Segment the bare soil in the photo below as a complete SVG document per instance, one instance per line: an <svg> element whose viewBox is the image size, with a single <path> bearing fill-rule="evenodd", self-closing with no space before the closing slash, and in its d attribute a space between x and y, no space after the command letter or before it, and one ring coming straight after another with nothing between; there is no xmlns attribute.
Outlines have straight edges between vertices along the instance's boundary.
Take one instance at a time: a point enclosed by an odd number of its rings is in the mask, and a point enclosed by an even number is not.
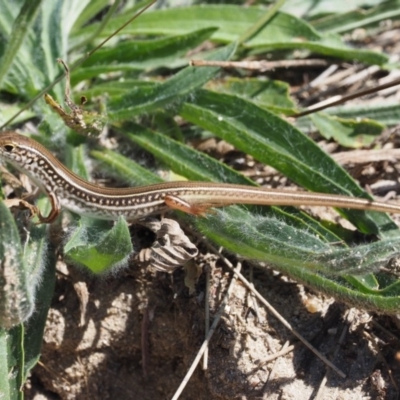
<svg viewBox="0 0 400 400"><path fill-rule="evenodd" d="M172 275L161 273L145 275L139 270L104 279L90 277L73 267L68 269L60 263L60 267L68 276L60 275L47 324L40 364L34 370L26 392L29 399L170 399L178 387L204 339L204 310L205 282L203 274L196 286L196 293L190 296L184 282L184 272L180 269ZM237 281L228 306L210 344L207 371L198 367L180 399L356 399L398 399L398 393L394 382L400 382L398 326L393 318L374 316L342 305L311 292L273 271L254 270L254 285L284 317L321 352L346 374L346 378L341 378L329 369L272 316L256 303L245 287ZM211 317L216 310L231 278L230 274L218 265L212 269L210 291ZM268 362L268 358L288 346L293 346L291 351ZM143 309L144 302L149 304Z"/></svg>

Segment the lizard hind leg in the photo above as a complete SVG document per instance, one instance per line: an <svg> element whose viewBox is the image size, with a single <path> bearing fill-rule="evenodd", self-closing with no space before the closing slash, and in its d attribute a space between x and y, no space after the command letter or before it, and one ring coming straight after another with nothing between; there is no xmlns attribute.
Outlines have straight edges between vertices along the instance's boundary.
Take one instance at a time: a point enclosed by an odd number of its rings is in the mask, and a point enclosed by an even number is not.
<svg viewBox="0 0 400 400"><path fill-rule="evenodd" d="M217 207L222 205L210 203L192 204L176 196L171 195L167 195L164 199L165 204L171 209L181 211L191 215L200 216L204 216L209 213L213 213L212 207ZM226 204L222 204L225 206Z"/></svg>

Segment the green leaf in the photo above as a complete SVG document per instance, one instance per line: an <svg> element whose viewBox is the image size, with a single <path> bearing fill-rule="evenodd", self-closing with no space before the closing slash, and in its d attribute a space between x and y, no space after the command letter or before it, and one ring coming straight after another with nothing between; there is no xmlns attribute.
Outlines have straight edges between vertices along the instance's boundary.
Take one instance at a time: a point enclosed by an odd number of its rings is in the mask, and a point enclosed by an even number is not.
<svg viewBox="0 0 400 400"><path fill-rule="evenodd" d="M21 45L29 31L31 25L35 19L39 8L41 5L41 0L37 1L26 0L21 8L17 17L14 22L12 29L12 35L9 35L10 39L2 56L0 64L0 88L2 85L3 80L13 63L15 58L18 54ZM0 3L0 13L4 13L6 4Z"/></svg>
<svg viewBox="0 0 400 400"><path fill-rule="evenodd" d="M115 81L103 83L99 83L84 91L84 94L88 97L103 96L116 97L120 97L133 90L137 90L146 93L150 91L154 90L155 87L159 85L157 82L149 81L143 81L135 79L125 79L122 81ZM106 67L106 72L114 71L115 69ZM120 63L117 68L119 68L123 71L125 71L124 66L123 68ZM80 79L80 75L78 71L77 76L77 81L81 80ZM87 68L83 71L88 72L89 68ZM101 68L101 73L105 72ZM131 71L130 66L128 70ZM97 67L102 68L104 67Z"/></svg>
<svg viewBox="0 0 400 400"><path fill-rule="evenodd" d="M83 144L76 147L68 146L66 147L67 151L66 150L67 156L66 163L72 171L84 179L89 181L89 173L86 167L86 145Z"/></svg>
<svg viewBox="0 0 400 400"><path fill-rule="evenodd" d="M345 147L357 148L364 147L371 145L376 138L382 133L384 126L375 121L366 119L360 120L353 120L334 117L324 113L316 113L310 116L310 117L322 136L329 140L333 139L340 144Z"/></svg>
<svg viewBox="0 0 400 400"><path fill-rule="evenodd" d="M23 393L21 390L23 383L23 374L21 368L21 364L24 358L23 339L24 330L23 325L19 325L10 330L0 328L0 397L3 399L18 400L23 399Z"/></svg>
<svg viewBox="0 0 400 400"><path fill-rule="evenodd" d="M29 374L29 372L36 364L39 359L43 336L49 307L53 297L55 282L56 250L51 244L48 237L49 231L45 225L32 225L30 231L30 235L29 240L24 247L24 259L26 263L30 279L29 282L31 289L34 293L35 301L35 311L30 319L25 323L24 348L25 355L24 376L24 382ZM42 198L40 202L45 201Z"/></svg>
<svg viewBox="0 0 400 400"><path fill-rule="evenodd" d="M66 41L69 31L65 29L68 24L59 24L60 20L66 20L70 14L74 13L71 11L74 4L71 4L63 10L63 2L60 0L48 1L50 0L43 0L43 4L39 9L39 14L33 25L31 30L27 33L22 44L15 56L12 66L4 80L4 89L26 99L31 99L53 79L54 79L58 72L56 60L58 57L62 58L66 58ZM3 33L7 38L11 33L3 28ZM40 1L28 1L32 5L39 5ZM12 17L13 13L9 12L8 14L13 22ZM73 0L73 3L77 3L77 0ZM0 4L5 5L6 1Z"/></svg>
<svg viewBox="0 0 400 400"><path fill-rule="evenodd" d="M388 20L395 20L400 17L399 0L393 0L391 1L385 1L375 7L366 10L360 9L354 9L346 13L342 12L345 11L342 7L338 8L336 3L334 13L317 19L312 22L312 25L317 29L324 32L329 31L329 32L340 33L349 32L358 29L377 25L383 21ZM339 14L336 10L341 10Z"/></svg>
<svg viewBox="0 0 400 400"><path fill-rule="evenodd" d="M143 15L126 29L125 34L177 35L211 27L219 28L212 37L215 42L230 43L239 39L241 35L250 30L256 21L260 20L265 13L265 9L257 7L246 7L231 5L203 5L183 8L175 8L152 11ZM303 49L334 57L338 57L343 59L356 60L370 64L383 64L389 59L382 54L370 51L353 49L345 45L339 36L331 33L327 34L321 34L303 20L283 12L278 12L272 20L245 44L248 49L262 48L264 51L278 49ZM103 32L104 37L118 28L126 18L120 16L112 19L107 27ZM82 31L87 34L96 28L94 24Z"/></svg>
<svg viewBox="0 0 400 400"><path fill-rule="evenodd" d="M31 357L32 353L25 354L26 350L24 346L24 328L22 323L28 319L33 312L34 302L34 293L41 275L33 267L33 258L26 259L23 255L18 230L13 217L3 201L0 201L0 327L0 397L10 399L19 399L23 397L20 389L25 381L28 369L34 364ZM31 237L25 247L29 248L34 241ZM29 367L24 363L28 359ZM29 342L28 347L33 345ZM41 344L41 334L39 338Z"/></svg>
<svg viewBox="0 0 400 400"><path fill-rule="evenodd" d="M372 290L377 291L375 290L379 290L379 285L378 281L373 273L367 273L369 274L358 276L357 275L351 276L347 276L346 279L347 281L352 283L353 286L359 290L364 293L368 293Z"/></svg>
<svg viewBox="0 0 400 400"><path fill-rule="evenodd" d="M156 175L148 171L148 169L144 168L135 162L113 151L104 149L101 151L91 151L90 155L103 163L98 164L101 169L107 171L109 175L114 176L126 183L133 185L146 185L152 183L162 182L162 179Z"/></svg>
<svg viewBox="0 0 400 400"><path fill-rule="evenodd" d="M0 199L0 327L6 328L10 328L25 321L31 315L34 306L33 301L33 294L29 287L26 267L22 255L22 249L19 234L13 217L3 201Z"/></svg>
<svg viewBox="0 0 400 400"><path fill-rule="evenodd" d="M397 103L391 104L380 103L378 104L370 104L367 106L362 105L360 106L344 106L332 107L324 111L324 114L342 119L357 120L373 120L377 123L387 126L392 126L397 125L400 118L400 107ZM303 131L308 131L315 128L310 115L305 117L302 117L296 120L296 126Z"/></svg>
<svg viewBox="0 0 400 400"><path fill-rule="evenodd" d="M71 262L75 264L87 267L94 273L102 273L124 264L133 250L128 226L125 220L120 218L111 230L108 221L97 220L85 217L80 217L78 224L78 228L72 233L68 241L64 246L64 256ZM69 162L74 172L87 179L88 173L84 163L85 159L85 151L83 145L76 148L71 148Z"/></svg>
<svg viewBox="0 0 400 400"><path fill-rule="evenodd" d="M348 304L371 310L384 310L388 313L396 313L400 305L400 281L391 279L380 279L380 287L376 289L371 287L371 277L360 279L356 276L342 275L347 273L360 274L370 271L376 271L378 267L385 265L394 257L399 255L400 238L388 239L371 244L344 249L338 249L323 242L306 232L289 226L274 218L255 216L250 216L238 207L232 207L228 210L220 211L203 219L197 219L196 224L200 230L216 243L234 253L239 253L246 258L271 263L280 271L298 281Z"/></svg>
<svg viewBox="0 0 400 400"><path fill-rule="evenodd" d="M313 0L288 0L282 8L285 11L298 16L303 16L304 19L316 18L321 15L338 14L348 12L365 7L372 7L381 3L381 0L336 0L334 3L330 0L321 0L317 3Z"/></svg>
<svg viewBox="0 0 400 400"><path fill-rule="evenodd" d="M108 105L108 113L110 118L115 120L128 118L141 113L153 111L159 108L169 105L173 102L181 101L196 89L202 86L216 75L219 69L218 67L211 67L201 68L187 67L176 74L164 83L153 88L145 93L141 90L133 89L132 92L116 99L111 99ZM217 50L207 59L222 61L230 59L235 52L236 46L234 43L223 48Z"/></svg>
<svg viewBox="0 0 400 400"><path fill-rule="evenodd" d="M136 17L138 12L148 6L152 0L144 0L135 2L135 5L130 7L130 2L126 3L121 0L114 1L110 7L108 1L100 0L89 0L87 7L78 16L72 29L77 34L76 39L70 38L70 41L74 50L84 46L91 42L95 42L100 36L105 27L108 26L110 18L112 18L117 10L119 10L121 15L125 16L124 24L132 17ZM89 25L92 20L98 20L97 14L101 13L101 9L106 9L107 13L103 17L100 22L95 25L95 29L87 33L83 33L82 25ZM129 12L125 11L129 7ZM122 23L118 29L123 25Z"/></svg>
<svg viewBox="0 0 400 400"><path fill-rule="evenodd" d="M165 163L174 170L175 173L186 177L191 180L208 181L213 181L218 180L221 176L223 181L234 183L249 185L254 185L254 182L235 171L231 168L219 162L213 158L203 153L197 151L188 146L183 144L155 131L148 130L142 126L132 123L126 125L123 129L119 129L119 132L131 141L137 144L157 157L157 159Z"/></svg>
<svg viewBox="0 0 400 400"><path fill-rule="evenodd" d="M238 149L252 156L259 161L272 166L300 185L312 191L342 194L358 197L370 198L368 194L362 190L346 171L342 168L314 142L286 121L246 100L238 97L203 90L199 90L188 102L184 103L180 112L182 117L212 132L217 136L231 143ZM382 213L341 210L339 211L363 232L378 233L383 236L397 234L398 229L388 216Z"/></svg>
<svg viewBox="0 0 400 400"><path fill-rule="evenodd" d="M32 23L36 16L36 12L30 14L36 7L40 5L40 1L31 2L33 1L26 0L22 8L18 2L0 2L0 27L2 38L10 38L7 47L2 49L2 55L0 59L0 63L2 71L1 84L1 88L13 93L18 94L29 92L34 85L36 80L42 82L42 74L40 70L37 77L29 76L29 70L36 72L36 68L30 59L28 43L32 42L28 30L30 23ZM12 35L14 24L19 30ZM19 85L23 81L24 87L20 89Z"/></svg>
<svg viewBox="0 0 400 400"><path fill-rule="evenodd" d="M90 20L100 13L102 9L103 9L109 5L109 0L92 0L87 2L86 1L86 7L82 10L78 14L73 27L70 31L79 33L79 32L83 25L87 24ZM85 6L85 3L81 3L84 4Z"/></svg>
<svg viewBox="0 0 400 400"><path fill-rule="evenodd" d="M252 78L229 78L218 84L209 85L211 90L228 93L234 95L240 96L252 101L261 107L264 107L277 113L282 112L286 114L291 114L296 112L296 107L294 102L290 97L289 93L290 87L287 83L275 80L263 80Z"/></svg>
<svg viewBox="0 0 400 400"><path fill-rule="evenodd" d="M12 105L0 102L0 125L2 125L13 116L18 112L23 108L17 105ZM13 121L14 124L19 124L35 116L36 115L32 111L26 110Z"/></svg>
<svg viewBox="0 0 400 400"><path fill-rule="evenodd" d="M64 247L64 256L71 262L78 265L82 265L90 269L92 272L97 274L106 272L114 268L124 265L133 250L128 226L126 222L123 218L119 218L115 225L110 230L108 222L93 220L88 221L85 217L85 223L80 223L78 228L74 231Z"/></svg>
<svg viewBox="0 0 400 400"><path fill-rule="evenodd" d="M384 103L379 103L366 106L347 106L333 107L326 111L324 111L330 115L335 115L342 118L347 118L356 119L358 118L363 119L367 118L376 120L376 122L386 125L397 125L400 118L400 105L397 103L392 104Z"/></svg>
<svg viewBox="0 0 400 400"><path fill-rule="evenodd" d="M100 49L79 68L79 74L85 74L85 68L98 64L106 64L104 65L123 63L130 65L137 69L157 68L163 66L171 68L181 67L188 62L179 58L209 38L215 30L215 28L207 28L185 34L159 39L136 41L130 40L118 43L118 45L113 47Z"/></svg>
<svg viewBox="0 0 400 400"><path fill-rule="evenodd" d="M238 207L232 207L227 211L221 211L217 213L199 221L198 225L219 244L235 253L239 253L251 259L271 262L277 266L286 265L296 265L310 271L318 271L331 276L348 274L359 275L372 271L388 263L391 259L400 253L398 245L400 241L400 236L396 238L350 248L338 248L322 241L312 233L288 225L273 217L256 215L249 215ZM372 284L369 279L368 285Z"/></svg>
<svg viewBox="0 0 400 400"><path fill-rule="evenodd" d="M76 69L72 74L71 79L72 86L79 83L79 82L93 78L97 78L103 74L109 74L116 73L119 75L125 73L136 73L143 70L136 65L131 63L125 64L120 63L113 65L97 65L89 67ZM85 89L85 96L89 97L88 93L99 92L100 88L96 86L103 86L100 82L99 85L94 85L89 89ZM112 85L108 84L104 85L110 87L110 91L112 89ZM122 82L114 82L118 85L118 83L120 86ZM139 83L137 86L141 86Z"/></svg>

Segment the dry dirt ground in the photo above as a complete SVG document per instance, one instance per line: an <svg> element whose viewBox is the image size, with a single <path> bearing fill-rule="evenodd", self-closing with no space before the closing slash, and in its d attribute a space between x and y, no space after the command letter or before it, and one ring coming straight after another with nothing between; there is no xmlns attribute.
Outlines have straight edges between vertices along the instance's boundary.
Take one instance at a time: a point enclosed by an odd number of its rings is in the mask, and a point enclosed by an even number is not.
<svg viewBox="0 0 400 400"><path fill-rule="evenodd" d="M200 279L194 295L190 296L184 282L184 271L178 271L171 275L158 273L153 276L121 273L117 276L101 280L88 277L72 267L67 272L68 276L59 276L52 307L49 314L40 365L35 368L27 388L27 399L170 399L182 380L204 339L204 274ZM202 371L199 366L180 399L397 399L396 382L400 381L398 326L392 318L375 316L352 309L312 293L272 271L254 270L254 284L260 291L285 318L321 352L346 374L345 379L330 370L280 323L252 298L248 291L240 282L236 282L229 304L210 344L207 371ZM213 315L231 278L225 269L217 265L211 270L210 301ZM291 345L286 354L270 358L274 354ZM141 307L145 294L148 302L147 310Z"/></svg>

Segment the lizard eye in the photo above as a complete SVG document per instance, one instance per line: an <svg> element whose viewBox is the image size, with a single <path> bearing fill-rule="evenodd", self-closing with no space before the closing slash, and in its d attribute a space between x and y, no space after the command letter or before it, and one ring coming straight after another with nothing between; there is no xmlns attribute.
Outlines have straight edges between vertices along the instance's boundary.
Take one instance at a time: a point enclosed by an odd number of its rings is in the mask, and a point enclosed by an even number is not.
<svg viewBox="0 0 400 400"><path fill-rule="evenodd" d="M11 153L13 150L15 146L14 146L10 144L6 144L5 146L4 144L4 150L7 152Z"/></svg>

